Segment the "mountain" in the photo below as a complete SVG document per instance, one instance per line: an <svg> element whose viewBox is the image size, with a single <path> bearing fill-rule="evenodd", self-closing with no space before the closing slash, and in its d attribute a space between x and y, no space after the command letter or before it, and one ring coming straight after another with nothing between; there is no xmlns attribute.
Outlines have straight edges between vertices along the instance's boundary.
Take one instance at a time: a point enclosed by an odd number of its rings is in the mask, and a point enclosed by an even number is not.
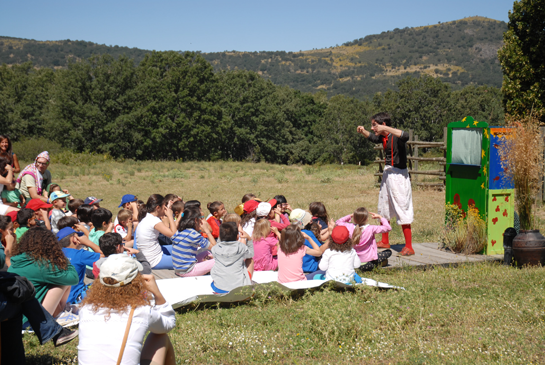
<svg viewBox="0 0 545 365"><path fill-rule="evenodd" d="M418 76L424 74L431 75L451 84L455 90L469 84L501 87L502 75L496 51L501 47L507 23L483 17L471 17L455 21L422 27L398 29L368 36L333 47L299 52L228 52L202 53L203 57L210 62L216 71L245 69L254 71L278 85L286 85L304 92L326 91L329 96L344 94L362 99L395 87L395 82L408 75ZM116 56L124 54L138 62L150 51L133 48L101 45L90 42L65 40L44 42L10 37L0 37L0 63L14 64L32 61L36 67L65 67L69 58L81 59L96 54L106 53Z"/></svg>

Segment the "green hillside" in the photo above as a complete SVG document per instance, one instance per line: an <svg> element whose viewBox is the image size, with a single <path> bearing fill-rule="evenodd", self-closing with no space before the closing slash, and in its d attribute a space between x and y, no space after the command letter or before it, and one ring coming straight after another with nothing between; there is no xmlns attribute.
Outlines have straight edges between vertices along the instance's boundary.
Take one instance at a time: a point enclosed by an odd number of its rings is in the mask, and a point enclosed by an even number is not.
<svg viewBox="0 0 545 365"><path fill-rule="evenodd" d="M50 41L40 41L18 38L0 36L0 64L20 64L31 60L36 67L51 67L58 68L66 66L69 59L73 58L77 60L81 59L85 59L97 54L108 54L117 57L123 54L134 59L136 63L139 63L149 51L135 48L102 45L91 42L72 40Z"/></svg>
<svg viewBox="0 0 545 365"><path fill-rule="evenodd" d="M496 53L502 43L502 36L507 27L507 23L481 17L474 17L430 26L399 29L368 36L330 48L297 52L235 52L203 53L203 57L212 64L215 70L253 70L278 85L286 85L304 92L326 91L329 96L344 94L362 99L395 87L395 82L408 75L418 76L424 74L435 76L459 89L469 84L501 87L502 76ZM133 59L138 64L149 51L133 48L101 45L90 42L65 40L44 42L10 37L0 37L0 64L20 64L31 60L36 67L63 68L70 58L85 59L94 54L109 54L115 57L124 54Z"/></svg>
<svg viewBox="0 0 545 365"><path fill-rule="evenodd" d="M322 89L327 91L329 96L343 94L362 98L394 87L395 82L405 76L426 74L438 77L451 84L457 89L469 84L501 87L502 74L497 57L497 50L501 47L503 33L507 27L507 23L481 17L473 17L451 22L424 27L397 29L375 35L370 35L332 48L297 52L232 52L210 53L202 55L218 70L246 69L255 71L279 85L286 85L304 91L314 92Z"/></svg>

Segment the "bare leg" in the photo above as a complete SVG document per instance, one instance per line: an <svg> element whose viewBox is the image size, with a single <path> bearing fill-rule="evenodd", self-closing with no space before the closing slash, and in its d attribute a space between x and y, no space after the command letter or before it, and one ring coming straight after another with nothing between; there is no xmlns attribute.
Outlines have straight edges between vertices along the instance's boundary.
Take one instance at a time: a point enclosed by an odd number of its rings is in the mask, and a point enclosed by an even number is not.
<svg viewBox="0 0 545 365"><path fill-rule="evenodd" d="M58 316L64 309L70 292L71 286L54 286L48 290L42 302L42 306L54 317Z"/></svg>
<svg viewBox="0 0 545 365"><path fill-rule="evenodd" d="M150 363L154 365L175 365L175 356L173 347L171 343L167 334L158 334L150 333L147 338L144 344L141 355L141 361L143 364Z"/></svg>

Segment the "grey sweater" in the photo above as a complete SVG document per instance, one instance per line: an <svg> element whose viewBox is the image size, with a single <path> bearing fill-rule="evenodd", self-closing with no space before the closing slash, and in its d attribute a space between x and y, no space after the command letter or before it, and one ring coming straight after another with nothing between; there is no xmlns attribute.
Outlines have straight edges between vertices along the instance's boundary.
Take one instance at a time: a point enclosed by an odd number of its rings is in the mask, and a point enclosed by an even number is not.
<svg viewBox="0 0 545 365"><path fill-rule="evenodd" d="M254 258L253 245L250 240L247 245L237 241L222 242L217 243L211 250L215 263L211 271L211 275L215 286L221 290L230 291L238 287L252 284L244 261L249 258Z"/></svg>

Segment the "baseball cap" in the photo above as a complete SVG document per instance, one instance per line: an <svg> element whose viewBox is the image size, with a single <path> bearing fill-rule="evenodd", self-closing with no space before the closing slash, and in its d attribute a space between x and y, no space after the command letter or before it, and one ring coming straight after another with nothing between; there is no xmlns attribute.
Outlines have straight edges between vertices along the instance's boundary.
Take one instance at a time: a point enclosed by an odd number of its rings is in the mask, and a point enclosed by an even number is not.
<svg viewBox="0 0 545 365"><path fill-rule="evenodd" d="M92 205L98 203L104 199L100 199L90 196L92 197L88 197L84 200L84 204Z"/></svg>
<svg viewBox="0 0 545 365"><path fill-rule="evenodd" d="M122 197L121 204L117 207L121 208L124 204L137 201L137 197L135 195L129 194L127 194Z"/></svg>
<svg viewBox="0 0 545 365"><path fill-rule="evenodd" d="M302 209L293 209L290 215L290 221L299 223L300 224L304 227L310 222L312 218L310 213Z"/></svg>
<svg viewBox="0 0 545 365"><path fill-rule="evenodd" d="M5 215L10 217L12 222L16 222L17 215L18 211L12 211L10 212Z"/></svg>
<svg viewBox="0 0 545 365"><path fill-rule="evenodd" d="M250 213L256 210L259 204L260 203L255 200L250 200L244 203L244 212L249 213Z"/></svg>
<svg viewBox="0 0 545 365"><path fill-rule="evenodd" d="M120 287L129 284L137 275L140 270L139 269L138 262L130 256L123 254L112 254L105 259L101 264L99 277L102 284L109 287ZM115 284L108 284L104 282L104 278L111 278L119 282Z"/></svg>
<svg viewBox="0 0 545 365"><path fill-rule="evenodd" d="M85 233L76 231L72 228L70 227L66 227L58 231L56 236L59 241L64 238L74 233L75 233L79 236L81 236Z"/></svg>
<svg viewBox="0 0 545 365"><path fill-rule="evenodd" d="M348 229L344 226L337 226L332 230L331 235L332 241L338 244L344 244L350 237Z"/></svg>
<svg viewBox="0 0 545 365"><path fill-rule="evenodd" d="M272 208L270 203L266 202L262 202L261 204L260 202L256 209L256 215L259 217L263 217L268 216Z"/></svg>
<svg viewBox="0 0 545 365"><path fill-rule="evenodd" d="M52 204L50 204L43 202L41 199L35 198L33 199L32 199L26 204L25 208L31 209L35 211L42 208L51 208L52 206Z"/></svg>
<svg viewBox="0 0 545 365"><path fill-rule="evenodd" d="M51 203L57 199L64 198L69 196L70 195L63 192L59 192L55 191L56 192L51 193L48 199L48 202Z"/></svg>
<svg viewBox="0 0 545 365"><path fill-rule="evenodd" d="M276 199L272 199L267 202L271 205L271 209L273 206L274 208L277 203L277 200Z"/></svg>

